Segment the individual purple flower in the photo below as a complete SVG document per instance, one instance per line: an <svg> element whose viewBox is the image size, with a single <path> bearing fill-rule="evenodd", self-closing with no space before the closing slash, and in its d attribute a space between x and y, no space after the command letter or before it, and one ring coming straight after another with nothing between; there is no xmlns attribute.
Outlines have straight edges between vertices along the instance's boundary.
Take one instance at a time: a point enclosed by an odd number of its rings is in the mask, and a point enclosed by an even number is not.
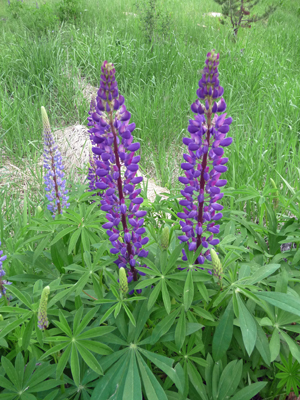
<svg viewBox="0 0 300 400"><path fill-rule="evenodd" d="M135 187L144 178L136 176L139 166L140 156L134 154L141 147L138 142L134 143L132 133L135 128L135 124L130 122L131 115L126 109L123 96L119 95L117 83L115 79L115 70L114 65L105 61L101 68L102 73L96 99L92 99L88 120L90 138L93 145L94 162L97 167L96 171L97 179L93 185L102 192L101 209L107 212L106 217L108 221L102 226L106 230L112 245L111 253L118 255L117 266L130 269L134 281L136 281L138 272L135 267L140 265L138 258L145 257L149 254L143 247L148 241L147 237L141 238L145 231L143 224L146 212L139 210L144 198L139 197L141 190Z"/></svg>
<svg viewBox="0 0 300 400"><path fill-rule="evenodd" d="M3 250L0 250L0 298L6 295L6 289L4 285L10 285L13 283L2 278L6 275L6 274L3 268L3 261L5 261L7 257L6 255L3 255ZM0 247L1 245L1 240L0 242Z"/></svg>
<svg viewBox="0 0 300 400"><path fill-rule="evenodd" d="M224 90L219 84L218 74L219 56L214 50L208 54L197 94L204 104L197 99L190 108L195 114L194 119L190 119L188 129L190 136L183 138L183 142L187 147L187 153L183 154L184 162L181 166L185 173L185 177L179 177L179 181L185 186L181 193L185 198L179 202L183 207L183 212L178 213L183 234L178 237L180 241L188 243L189 251L196 251L201 245L203 249L197 259L196 264L204 264L205 259L211 261L209 246L216 246L220 241L214 238L214 234L220 233L218 221L222 218L222 212L223 207L218 201L222 199L223 195L220 188L226 185L227 181L221 178L221 174L227 171L226 164L229 158L223 157L224 149L232 143L232 138L227 136L232 122L232 118L220 113L226 110L226 104L223 98L217 101L223 94ZM188 258L183 250L183 261Z"/></svg>
<svg viewBox="0 0 300 400"><path fill-rule="evenodd" d="M64 175L61 155L56 145L52 134L48 117L45 108L41 106L44 136L44 168L48 171L44 177L46 196L50 203L47 207L53 214L53 218L55 217L56 213L61 214L64 207L68 208L69 206L67 193L69 192L65 188L66 181L63 179Z"/></svg>

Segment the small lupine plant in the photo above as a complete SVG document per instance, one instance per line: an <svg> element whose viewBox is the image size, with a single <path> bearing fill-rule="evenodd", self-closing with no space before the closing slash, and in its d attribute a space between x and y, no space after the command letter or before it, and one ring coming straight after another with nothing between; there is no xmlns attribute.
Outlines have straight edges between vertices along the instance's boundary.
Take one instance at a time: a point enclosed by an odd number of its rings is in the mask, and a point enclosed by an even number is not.
<svg viewBox="0 0 300 400"><path fill-rule="evenodd" d="M261 236L266 227L250 223L229 212L222 214L221 189L227 182L220 176L227 170L224 150L233 140L227 136L232 119L224 114L226 107L218 75L219 55L212 51L208 55L197 93L199 99L190 106L194 115L187 126L190 136L182 139L187 148L182 166L185 175L178 179L184 185L179 202L171 198L158 203L160 219L154 228L151 223L155 217L142 210L143 202L138 185L143 179L138 175L139 145L133 138L134 125L119 93L113 64L103 62L100 86L96 97L92 99L88 121L92 146L89 174L89 192L75 192L70 207L58 218L44 217L40 208L27 225L27 212L23 213L24 227L6 242L11 255L5 272L15 284L5 287L3 264L6 258L0 251L0 398L27 400L97 400L101 399L164 400L250 400L260 392L260 398L272 398L291 390L291 381L277 374L272 362L279 361L281 353L291 352L290 367L297 372L300 352L297 342L300 329L300 274L296 267L299 262L299 249L284 255L280 253L280 243L293 232L298 241L299 223L292 219L277 233L278 222L270 200L268 207L268 227L265 241ZM46 113L42 108L45 139L46 186L50 210L54 216L68 206L61 157L55 145ZM14 296L9 303L5 293L5 289ZM287 256L290 264L281 261Z"/></svg>
<svg viewBox="0 0 300 400"><path fill-rule="evenodd" d="M64 178L64 167L62 163L62 158L51 132L51 128L45 107L41 107L44 136L44 167L47 172L44 177L45 184L46 196L50 203L47 206L48 210L52 212L54 218L57 213L62 215L63 208L68 208L69 206L67 193L69 191L65 189L66 181Z"/></svg>

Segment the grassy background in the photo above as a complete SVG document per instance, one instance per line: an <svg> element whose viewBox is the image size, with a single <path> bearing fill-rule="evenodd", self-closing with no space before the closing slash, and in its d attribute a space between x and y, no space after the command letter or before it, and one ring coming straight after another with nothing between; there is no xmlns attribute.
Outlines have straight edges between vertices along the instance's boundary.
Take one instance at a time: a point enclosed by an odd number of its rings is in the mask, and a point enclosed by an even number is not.
<svg viewBox="0 0 300 400"><path fill-rule="evenodd" d="M45 105L54 129L78 123L85 124L89 105L83 97L78 81L83 78L93 86L98 86L102 61L107 60L115 64L120 91L125 97L127 106L137 127L135 134L141 142L142 167L153 175L160 185L170 187L176 185L183 150L182 141L191 114L190 105L196 98L196 92L207 52L214 48L220 53L220 82L223 87L228 113L233 119L230 132L235 141L226 151L230 158L226 175L230 187L237 188L247 185L262 190L271 176L279 186L282 181L277 172L293 186L298 187L300 115L300 46L299 31L300 17L298 0L285 1L268 20L252 24L252 29L240 29L237 42L233 41L230 27L221 25L218 19L203 15L209 12L220 12L221 8L213 0L164 1L164 7L170 15L170 29L151 46L143 36L139 17L127 13L138 13L134 0L85 0L79 17L66 23L52 22L50 11L63 0L50 1L45 4L38 0L39 7L45 7L43 14L34 7L35 1L24 0L25 7L32 6L32 12L17 18L12 17L6 1L0 0L0 148L19 167L25 158L37 159L42 151L40 106ZM271 1L261 0L261 10Z"/></svg>

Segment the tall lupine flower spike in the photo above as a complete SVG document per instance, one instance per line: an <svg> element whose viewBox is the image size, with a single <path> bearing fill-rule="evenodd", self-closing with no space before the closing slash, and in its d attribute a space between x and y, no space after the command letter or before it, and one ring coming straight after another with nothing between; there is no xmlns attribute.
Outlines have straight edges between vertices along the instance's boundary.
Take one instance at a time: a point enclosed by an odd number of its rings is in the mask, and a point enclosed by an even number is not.
<svg viewBox="0 0 300 400"><path fill-rule="evenodd" d="M205 258L211 261L209 246L217 245L220 241L212 237L219 232L219 225L215 223L221 219L223 206L217 203L223 196L219 188L226 185L227 181L220 178L222 173L227 171L226 164L229 158L223 157L224 152L223 147L229 146L232 142L232 137L225 137L229 131L232 118L226 118L226 114L216 115L226 110L226 104L222 96L225 89L219 85L218 70L219 56L214 50L208 54L197 94L204 104L200 103L198 99L192 104L191 109L196 115L189 122L188 130L191 135L191 138L183 138L183 142L187 147L187 153L183 155L185 162L180 165L185 173L185 177L179 177L179 181L186 186L181 192L185 199L179 202L185 208L177 215L184 220L180 222L184 234L178 238L183 242L188 242L190 251L194 251L202 245L203 249L197 259L195 264L204 264ZM188 259L183 251L183 260Z"/></svg>
<svg viewBox="0 0 300 400"><path fill-rule="evenodd" d="M101 209L107 212L106 217L108 222L102 226L106 229L112 245L111 253L118 255L117 265L121 268L130 268L128 275L128 280L137 280L137 271L135 267L139 265L137 257L146 257L149 253L142 248L148 241L148 237L142 238L146 230L142 226L146 212L138 210L143 201L139 195L141 190L134 187L144 179L136 176L140 159L135 153L140 147L139 142L133 143L132 133L135 128L135 123L129 123L131 115L127 110L124 104L124 97L119 95L117 83L115 79L115 70L114 65L105 61L101 68L102 73L98 92L95 102L92 98L88 121L91 142L95 145L92 149L97 167L96 174L99 180L95 182L95 187L103 192L101 203ZM119 239L121 233L124 240Z"/></svg>
<svg viewBox="0 0 300 400"><path fill-rule="evenodd" d="M3 261L5 261L7 257L5 254L3 257L3 250L0 250L0 298L6 295L6 289L4 285L9 285L13 283L2 278L6 275L4 274L6 274L3 268ZM0 242L0 247L1 245L1 240Z"/></svg>
<svg viewBox="0 0 300 400"><path fill-rule="evenodd" d="M38 326L40 330L44 330L48 327L49 323L47 315L47 311L48 297L50 293L50 288L51 287L47 286L42 291L40 303L38 311Z"/></svg>
<svg viewBox="0 0 300 400"><path fill-rule="evenodd" d="M61 214L64 207L68 208L69 206L67 193L69 192L65 188L66 181L64 179L64 175L61 155L56 145L52 134L48 117L45 108L41 106L41 111L43 124L44 138L44 168L48 171L44 177L46 196L51 203L47 207L53 214L53 218L55 217L56 213Z"/></svg>

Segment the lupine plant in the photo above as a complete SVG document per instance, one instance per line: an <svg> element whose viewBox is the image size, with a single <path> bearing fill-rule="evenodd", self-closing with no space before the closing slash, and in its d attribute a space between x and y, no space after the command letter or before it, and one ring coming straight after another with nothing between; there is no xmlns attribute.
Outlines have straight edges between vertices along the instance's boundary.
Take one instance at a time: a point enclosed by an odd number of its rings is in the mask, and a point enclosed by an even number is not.
<svg viewBox="0 0 300 400"><path fill-rule="evenodd" d="M119 95L117 83L115 79L115 69L113 65L105 61L101 67L102 74L99 88L96 99L92 99L89 120L91 140L94 145L92 149L95 156L93 162L97 167L95 175L90 172L90 188L94 185L103 192L101 210L106 211L107 223L103 225L107 232L112 245L111 253L120 255L117 261L119 267L130 268L134 280L137 281L137 271L135 267L136 263L140 265L136 258L146 257L148 253L141 247L149 242L147 237L141 238L146 230L142 227L146 211L140 211L139 208L143 201L143 197L138 197L142 190L134 187L144 179L136 175L140 158L135 152L140 148L139 142L134 143L132 133L135 128L135 123L129 123L131 115L126 109L124 96ZM121 225L123 239L120 241L120 230L119 225ZM94 184L97 175L99 177Z"/></svg>
<svg viewBox="0 0 300 400"><path fill-rule="evenodd" d="M46 193L51 203L46 210L38 208L33 218L28 212L25 200L21 228L4 242L6 258L0 250L0 398L15 400L238 400L264 399L283 400L286 393L296 389L300 358L299 345L300 321L299 222L293 217L280 224L275 211L282 201L280 189L267 187L265 225L252 223L234 211L223 210L221 189L227 182L220 175L226 173L228 158L224 156L224 150L233 140L227 136L232 119L224 113L226 106L218 75L219 55L213 51L208 54L197 94L198 98L190 107L194 115L188 123L189 137L184 137L183 142L187 147L182 165L184 175L178 179L185 186L179 195L173 193L166 199L158 199L144 211L140 186L143 177L137 176L140 144L133 139L135 124L130 122L131 114L126 110L124 97L119 94L114 65L104 61L101 70L100 87L90 106L88 123L92 147L87 185L73 187L68 205L61 156L54 142L46 112L42 107L45 146ZM300 219L295 192L285 208ZM299 247L282 253L281 244L292 240ZM3 264L4 260L6 274L13 283L5 287ZM274 207L273 192L278 200ZM12 296L8 302L5 291Z"/></svg>
<svg viewBox="0 0 300 400"><path fill-rule="evenodd" d="M67 195L68 191L65 187L66 183L64 179L64 167L62 163L62 158L51 132L51 128L45 107L41 107L44 135L44 167L47 172L44 177L45 184L46 196L50 203L47 206L48 210L53 213L53 219L57 213L62 215L63 208L68 208L69 204Z"/></svg>
<svg viewBox="0 0 300 400"><path fill-rule="evenodd" d="M226 118L226 114L216 114L225 111L227 105L222 97L224 90L219 84L219 75L218 71L219 55L213 51L208 53L206 63L197 93L199 99L203 100L204 104L197 100L192 104L191 109L196 115L189 122L188 130L192 136L183 138L183 142L187 147L188 152L183 155L185 162L180 165L185 173L185 177L179 177L179 181L186 186L180 193L186 198L178 203L184 207L183 212L178 213L178 217L184 219L180 223L183 233L179 238L183 242L189 242L189 251L196 251L201 245L203 249L196 260L196 264L203 265L206 257L211 262L210 253L208 249L209 245L214 246L219 243L219 239L214 239L213 235L219 233L220 225L216 224L222 217L221 211L223 206L216 202L224 197L219 188L226 185L227 181L220 178L222 173L227 171L226 165L228 158L223 156L224 152L223 147L229 146L232 142L232 138L226 136L229 131L232 121L231 117ZM184 254L183 259L188 260L183 249Z"/></svg>

